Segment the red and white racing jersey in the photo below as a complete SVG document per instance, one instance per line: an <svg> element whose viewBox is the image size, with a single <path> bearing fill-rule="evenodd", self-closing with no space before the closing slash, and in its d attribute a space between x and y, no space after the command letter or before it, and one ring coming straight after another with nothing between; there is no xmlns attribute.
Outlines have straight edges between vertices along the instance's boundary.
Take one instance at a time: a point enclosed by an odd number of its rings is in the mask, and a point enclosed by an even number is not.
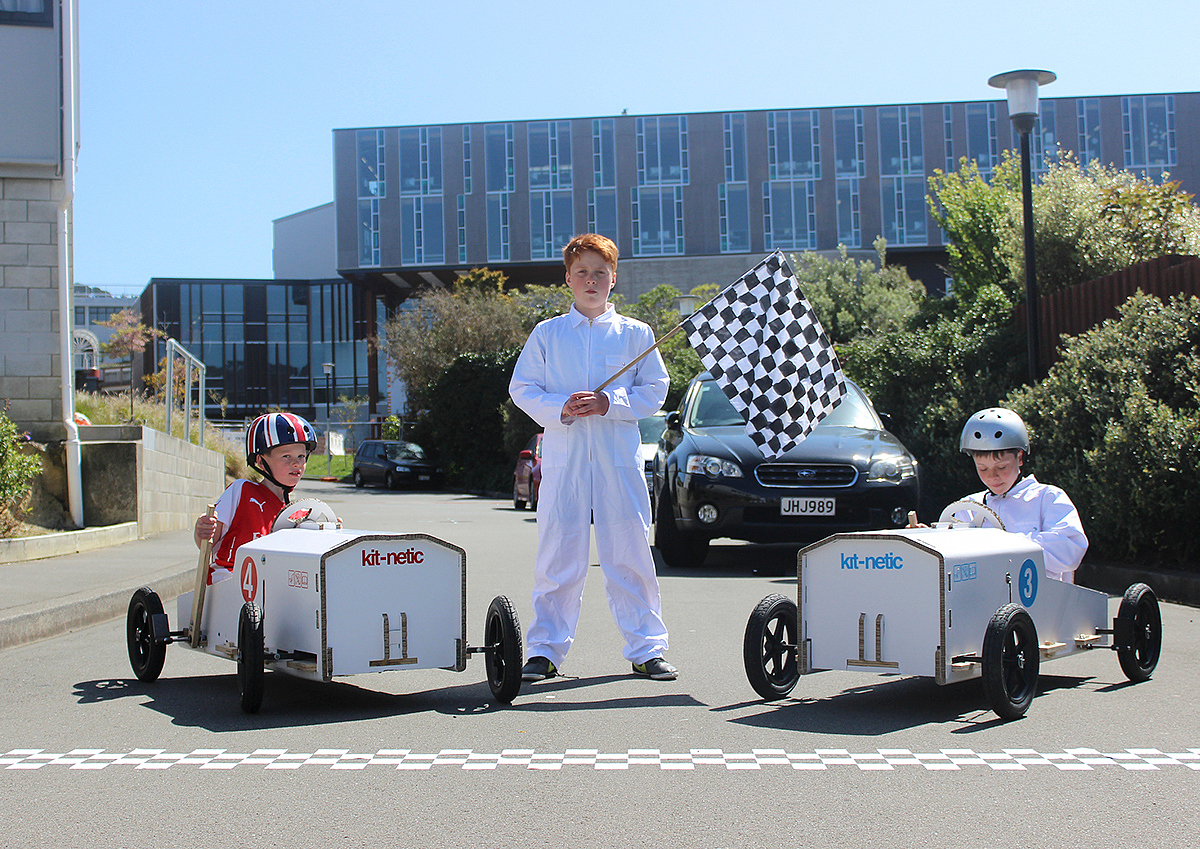
<svg viewBox="0 0 1200 849"><path fill-rule="evenodd" d="M237 548L242 544L261 537L270 532L275 518L286 505L265 484L239 479L231 484L222 494L215 505L215 518L223 525L223 533L214 546L213 559L208 578L209 583L231 576Z"/></svg>

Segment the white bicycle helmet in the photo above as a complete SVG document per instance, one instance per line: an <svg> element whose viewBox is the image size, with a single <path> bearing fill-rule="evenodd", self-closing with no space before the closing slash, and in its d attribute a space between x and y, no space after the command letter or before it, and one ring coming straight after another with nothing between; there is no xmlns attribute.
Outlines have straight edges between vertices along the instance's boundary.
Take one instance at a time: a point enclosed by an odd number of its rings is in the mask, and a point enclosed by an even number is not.
<svg viewBox="0 0 1200 849"><path fill-rule="evenodd" d="M1026 426L1018 414L1009 409L993 407L982 410L972 415L965 424L960 440L960 452L967 453L973 451L996 451L1012 449L1019 449L1029 454L1029 440Z"/></svg>

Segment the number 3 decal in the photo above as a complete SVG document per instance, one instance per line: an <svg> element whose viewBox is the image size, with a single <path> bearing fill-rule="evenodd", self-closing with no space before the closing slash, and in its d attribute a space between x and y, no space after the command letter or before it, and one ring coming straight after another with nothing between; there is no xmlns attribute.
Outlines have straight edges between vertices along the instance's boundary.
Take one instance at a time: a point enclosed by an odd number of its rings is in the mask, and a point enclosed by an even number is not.
<svg viewBox="0 0 1200 849"><path fill-rule="evenodd" d="M1018 580L1019 593L1022 604L1027 608L1033 605L1036 598L1038 587L1038 574L1036 566L1033 560L1027 559L1022 565L1019 573Z"/></svg>
<svg viewBox="0 0 1200 849"><path fill-rule="evenodd" d="M240 576L241 590L244 600L248 603L253 602L256 596L258 583L256 566L252 557L247 556L242 562Z"/></svg>

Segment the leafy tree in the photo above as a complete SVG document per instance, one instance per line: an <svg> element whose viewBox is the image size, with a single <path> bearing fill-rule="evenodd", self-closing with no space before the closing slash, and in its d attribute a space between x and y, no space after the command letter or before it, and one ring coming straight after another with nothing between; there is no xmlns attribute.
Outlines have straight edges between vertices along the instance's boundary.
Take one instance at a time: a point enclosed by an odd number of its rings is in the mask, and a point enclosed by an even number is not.
<svg viewBox="0 0 1200 849"><path fill-rule="evenodd" d="M1161 183L1096 163L1083 168L1071 152L1061 152L1032 190L1035 253L1039 292L1045 294L1111 273L1136 263L1168 253L1200 254L1200 212L1177 182L1164 177ZM948 251L956 295L969 300L983 285L1000 284L1014 304L1024 293L1024 239L1019 160L1008 152L987 181L973 162L965 160L959 170L948 174L938 171L929 179L931 213L949 237Z"/></svg>
<svg viewBox="0 0 1200 849"><path fill-rule="evenodd" d="M512 296L498 291L484 291L471 286L463 286L454 291L434 290L416 297L412 308L398 311L386 325L383 347L398 375L407 385L410 408L416 410L429 409L435 384L457 356L468 354L488 354L520 346L527 336L526 314Z"/></svg>
<svg viewBox="0 0 1200 849"><path fill-rule="evenodd" d="M924 293L923 285L911 279L903 267L886 265L886 242L881 236L874 244L879 265L869 261L857 261L850 258L844 245L839 246L839 257L834 260L813 252L806 252L792 257L793 270L800 288L820 319L823 328L833 344L848 342L860 335L900 330L908 318L915 315Z"/></svg>
<svg viewBox="0 0 1200 849"><path fill-rule="evenodd" d="M107 342L101 345L103 352L119 360L127 360L130 364L130 420L133 419L134 388L133 371L134 355L142 353L147 343L152 339L165 336L165 332L159 329L147 327L135 311L127 309L116 313L107 321L97 323L101 326L113 328L114 331Z"/></svg>

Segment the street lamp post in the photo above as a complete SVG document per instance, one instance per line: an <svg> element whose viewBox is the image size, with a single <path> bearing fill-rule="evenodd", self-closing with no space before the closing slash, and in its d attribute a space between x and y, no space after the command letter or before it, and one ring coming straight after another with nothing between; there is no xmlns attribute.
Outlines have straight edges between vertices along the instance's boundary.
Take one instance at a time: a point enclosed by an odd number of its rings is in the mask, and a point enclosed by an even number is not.
<svg viewBox="0 0 1200 849"><path fill-rule="evenodd" d="M1015 129L1020 136L1026 293L1029 370L1030 383L1036 382L1039 376L1038 297L1034 248L1034 235L1032 205L1032 176L1030 135L1038 119L1038 87L1055 81L1056 75L1049 71L1024 69L996 75L987 80L991 87L1006 89L1009 115Z"/></svg>
<svg viewBox="0 0 1200 849"><path fill-rule="evenodd" d="M331 433L330 427L331 423L331 406L332 384L332 377L334 369L334 363L330 362L324 362L322 366L326 379L326 433L327 467L327 476L331 474L331 445L330 441Z"/></svg>

